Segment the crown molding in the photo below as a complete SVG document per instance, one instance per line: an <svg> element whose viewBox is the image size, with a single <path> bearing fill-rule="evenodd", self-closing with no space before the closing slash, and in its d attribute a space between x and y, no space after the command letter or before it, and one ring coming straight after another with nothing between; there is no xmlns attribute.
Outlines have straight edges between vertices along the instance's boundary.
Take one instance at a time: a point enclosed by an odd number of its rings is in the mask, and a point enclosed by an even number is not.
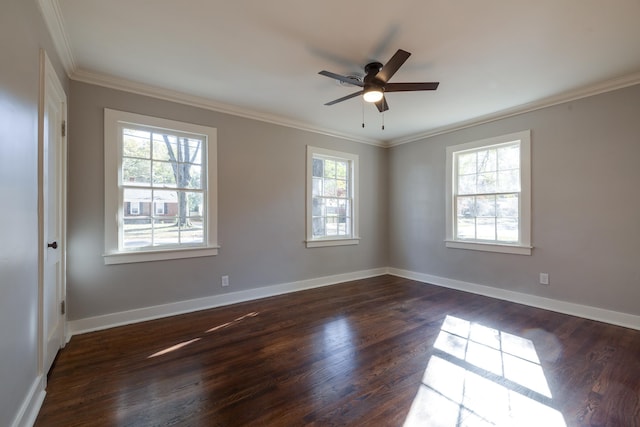
<svg viewBox="0 0 640 427"><path fill-rule="evenodd" d="M413 142L487 123L561 104L636 85L640 83L640 72L636 72L625 76L586 86L570 91L497 112L479 117L466 121L458 122L451 125L434 129L421 133L388 141L383 145L387 148Z"/></svg>
<svg viewBox="0 0 640 427"><path fill-rule="evenodd" d="M69 78L76 71L76 64L73 55L69 39L66 33L62 13L59 5L58 0L38 0L38 4L49 32L53 40L54 47Z"/></svg>
<svg viewBox="0 0 640 427"><path fill-rule="evenodd" d="M330 129L315 127L306 123L289 119L285 117L243 108L214 101L210 99L191 95L180 92L102 74L80 70L76 70L68 78L77 81L151 97L218 112L259 121L338 138L385 148L385 143L378 140L359 137L334 131Z"/></svg>
<svg viewBox="0 0 640 427"><path fill-rule="evenodd" d="M356 142L387 148L413 142L526 113L568 102L635 85L640 83L640 72L586 86L549 97L464 121L399 138L390 140L379 140L342 133L326 128L316 127L307 123L280 116L243 108L142 83L78 69L72 53L70 42L65 30L64 22L58 0L37 0L46 24L53 40L54 45L69 79L125 91L241 117Z"/></svg>
<svg viewBox="0 0 640 427"><path fill-rule="evenodd" d="M309 124L284 117L221 103L212 100L137 82L79 69L73 56L70 42L65 30L64 21L58 0L38 0L41 12L53 41L56 51L69 78L78 81L152 97L232 115L269 123L328 136L381 147L387 146L383 141L346 134L325 128L316 127Z"/></svg>

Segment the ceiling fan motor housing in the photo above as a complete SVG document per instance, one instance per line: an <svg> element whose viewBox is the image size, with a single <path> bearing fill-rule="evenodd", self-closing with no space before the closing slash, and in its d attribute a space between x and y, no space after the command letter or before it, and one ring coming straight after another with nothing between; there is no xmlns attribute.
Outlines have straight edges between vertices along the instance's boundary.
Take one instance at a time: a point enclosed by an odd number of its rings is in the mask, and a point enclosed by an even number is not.
<svg viewBox="0 0 640 427"><path fill-rule="evenodd" d="M375 76L383 69L383 64L376 62L371 62L365 66L366 77L364 77L364 91L365 93L372 90L377 91L384 92L384 82Z"/></svg>

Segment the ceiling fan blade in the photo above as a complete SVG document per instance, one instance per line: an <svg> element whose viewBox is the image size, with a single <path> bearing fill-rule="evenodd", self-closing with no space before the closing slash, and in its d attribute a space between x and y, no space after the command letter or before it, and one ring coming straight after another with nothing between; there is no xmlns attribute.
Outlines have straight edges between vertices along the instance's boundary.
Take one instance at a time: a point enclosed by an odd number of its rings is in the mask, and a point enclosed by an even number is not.
<svg viewBox="0 0 640 427"><path fill-rule="evenodd" d="M383 98L379 101L375 103L376 106L381 113L385 111L389 110L389 108L385 97L383 95Z"/></svg>
<svg viewBox="0 0 640 427"><path fill-rule="evenodd" d="M362 87L364 86L363 82L344 76L338 74L323 70L318 73L318 74L347 83L356 86Z"/></svg>
<svg viewBox="0 0 640 427"><path fill-rule="evenodd" d="M385 83L393 76L409 57L412 54L408 52L401 49L399 49L385 65L384 63L382 70L376 74L376 78L384 82Z"/></svg>
<svg viewBox="0 0 640 427"><path fill-rule="evenodd" d="M413 83L389 83L385 85L385 92L416 91L435 90L439 87L439 82L422 82L420 83L417 82Z"/></svg>
<svg viewBox="0 0 640 427"><path fill-rule="evenodd" d="M327 106L333 105L346 100L353 98L362 94L363 94L363 91L359 91L357 92L356 92L330 102L323 104Z"/></svg>

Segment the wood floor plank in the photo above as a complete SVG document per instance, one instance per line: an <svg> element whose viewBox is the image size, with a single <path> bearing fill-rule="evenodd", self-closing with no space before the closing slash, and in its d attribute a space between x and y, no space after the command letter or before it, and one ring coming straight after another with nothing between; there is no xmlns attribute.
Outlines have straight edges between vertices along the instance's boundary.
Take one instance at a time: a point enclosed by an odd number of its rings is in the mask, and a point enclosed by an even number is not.
<svg viewBox="0 0 640 427"><path fill-rule="evenodd" d="M547 427L640 427L640 332L610 325L391 276L372 278L76 336L61 352L49 376L46 398L35 426L313 426L353 425L380 426L432 426L543 425Z"/></svg>

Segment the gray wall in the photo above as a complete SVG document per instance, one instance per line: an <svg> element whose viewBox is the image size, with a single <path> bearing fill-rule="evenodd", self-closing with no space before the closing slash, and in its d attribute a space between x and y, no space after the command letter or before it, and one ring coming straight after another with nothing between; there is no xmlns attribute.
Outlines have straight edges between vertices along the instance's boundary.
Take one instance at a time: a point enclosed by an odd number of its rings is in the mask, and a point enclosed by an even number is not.
<svg viewBox="0 0 640 427"><path fill-rule="evenodd" d="M388 265L387 252L387 154L385 149L138 95L79 82L72 81L70 93L68 248L68 318L72 320L190 299L325 276L381 267ZM104 107L214 127L218 129L219 255L212 257L104 266L102 255L104 251L104 200L103 111ZM306 144L359 154L360 163L360 245L306 249L303 242L305 238L305 173ZM230 275L230 287L223 289L220 285L220 275Z"/></svg>
<svg viewBox="0 0 640 427"><path fill-rule="evenodd" d="M2 58L0 69L0 199L5 207L0 212L0 426L10 426L31 386L38 377L38 221L37 207L38 187L37 164L38 159L37 142L39 83L39 49L45 47L65 86L68 84L35 1L15 0L3 0L0 16L0 54Z"/></svg>
<svg viewBox="0 0 640 427"><path fill-rule="evenodd" d="M637 192L640 181L640 84L632 87L571 102L395 147L389 150L390 177L390 266L397 268L632 314L640 315L640 197ZM534 248L532 256L486 253L445 247L445 147L525 129L532 130L532 240ZM550 273L550 287L538 285L538 272Z"/></svg>

